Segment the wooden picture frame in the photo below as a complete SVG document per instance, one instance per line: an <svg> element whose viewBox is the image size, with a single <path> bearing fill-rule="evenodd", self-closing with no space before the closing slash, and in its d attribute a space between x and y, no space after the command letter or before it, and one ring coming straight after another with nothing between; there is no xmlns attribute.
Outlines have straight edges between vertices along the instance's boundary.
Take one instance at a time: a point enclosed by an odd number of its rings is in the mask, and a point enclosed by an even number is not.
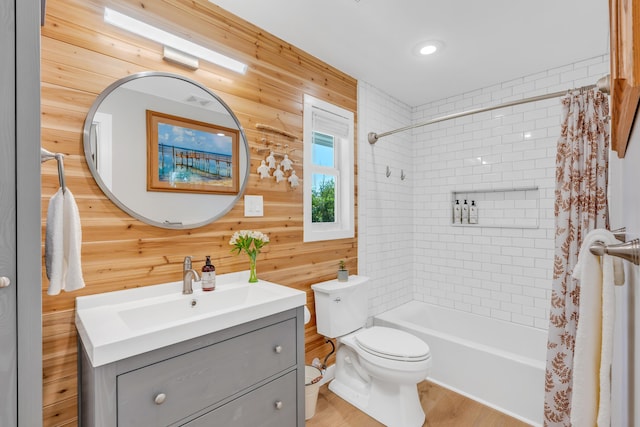
<svg viewBox="0 0 640 427"><path fill-rule="evenodd" d="M147 190L162 192L183 192L217 194L237 194L239 190L239 130L154 111L146 110L147 128Z"/></svg>

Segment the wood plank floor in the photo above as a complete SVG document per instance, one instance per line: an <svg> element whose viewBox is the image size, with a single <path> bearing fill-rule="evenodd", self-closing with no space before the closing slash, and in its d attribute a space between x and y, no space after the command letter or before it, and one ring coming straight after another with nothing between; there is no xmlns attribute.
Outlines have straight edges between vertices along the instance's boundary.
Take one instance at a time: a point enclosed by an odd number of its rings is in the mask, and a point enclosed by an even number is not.
<svg viewBox="0 0 640 427"><path fill-rule="evenodd" d="M418 386L421 402L426 414L426 421L422 427L527 427L527 424L435 384L424 380ZM306 422L306 427L383 427L385 426L357 409L327 389L329 385L325 384L320 388L315 416Z"/></svg>

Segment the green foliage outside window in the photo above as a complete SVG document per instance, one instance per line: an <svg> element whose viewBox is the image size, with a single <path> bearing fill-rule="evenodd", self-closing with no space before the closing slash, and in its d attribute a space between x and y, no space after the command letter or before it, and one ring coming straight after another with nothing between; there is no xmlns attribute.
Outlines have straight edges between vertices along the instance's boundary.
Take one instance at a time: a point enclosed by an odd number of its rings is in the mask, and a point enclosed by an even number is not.
<svg viewBox="0 0 640 427"><path fill-rule="evenodd" d="M321 181L318 185L312 188L312 222L329 223L335 222L335 181L331 179Z"/></svg>

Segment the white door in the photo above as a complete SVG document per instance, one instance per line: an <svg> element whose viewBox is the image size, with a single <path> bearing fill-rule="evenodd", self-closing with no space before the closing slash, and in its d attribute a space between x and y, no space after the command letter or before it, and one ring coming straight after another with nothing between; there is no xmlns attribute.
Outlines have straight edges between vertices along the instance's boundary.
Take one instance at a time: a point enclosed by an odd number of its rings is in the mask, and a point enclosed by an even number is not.
<svg viewBox="0 0 640 427"><path fill-rule="evenodd" d="M613 418L612 427L640 427L640 326L640 267L626 261L626 282L624 286L616 290L616 335L618 346L614 346L614 356L613 377L620 381L614 383L617 387L612 391L619 394L613 396L612 403L614 408L619 410L619 419ZM640 181L640 115L636 118L625 158L620 161L621 171L619 186L621 188L620 201L612 206L612 213L617 207L621 226L626 226L627 232L627 240L640 238L640 193L638 185Z"/></svg>
<svg viewBox="0 0 640 427"><path fill-rule="evenodd" d="M0 115L0 285L9 285L0 287L0 427L37 427L42 425L41 267L40 192L39 152L40 148L40 105L39 48L40 0L0 0Z"/></svg>
<svg viewBox="0 0 640 427"><path fill-rule="evenodd" d="M16 152L15 111L15 5L13 1L3 0L0 4L0 52L3 52L3 59L0 63L0 227L0 286L10 281L10 285L0 288L0 426L17 426L17 342L16 319L17 296L15 284L17 263L16 258L16 199L15 166Z"/></svg>
<svg viewBox="0 0 640 427"><path fill-rule="evenodd" d="M625 262L625 286L616 287L614 346L612 373L612 427L640 427L640 328L636 326L640 317L640 266L636 266L629 262ZM636 117L627 151L624 159L618 159L615 153L610 153L610 216L612 228L626 227L626 241L640 238L640 193L637 186L640 181L640 117Z"/></svg>

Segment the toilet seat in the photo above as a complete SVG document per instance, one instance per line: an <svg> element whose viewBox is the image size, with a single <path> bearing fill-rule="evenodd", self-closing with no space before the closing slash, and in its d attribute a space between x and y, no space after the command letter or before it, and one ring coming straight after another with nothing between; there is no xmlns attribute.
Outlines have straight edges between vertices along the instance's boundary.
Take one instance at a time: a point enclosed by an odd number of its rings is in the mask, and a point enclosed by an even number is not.
<svg viewBox="0 0 640 427"><path fill-rule="evenodd" d="M430 350L428 345L423 341L415 336L401 330L385 327L375 326L370 328L361 330L355 334L354 339L357 346L366 352L375 356L390 360L410 362L418 362L430 359Z"/></svg>

